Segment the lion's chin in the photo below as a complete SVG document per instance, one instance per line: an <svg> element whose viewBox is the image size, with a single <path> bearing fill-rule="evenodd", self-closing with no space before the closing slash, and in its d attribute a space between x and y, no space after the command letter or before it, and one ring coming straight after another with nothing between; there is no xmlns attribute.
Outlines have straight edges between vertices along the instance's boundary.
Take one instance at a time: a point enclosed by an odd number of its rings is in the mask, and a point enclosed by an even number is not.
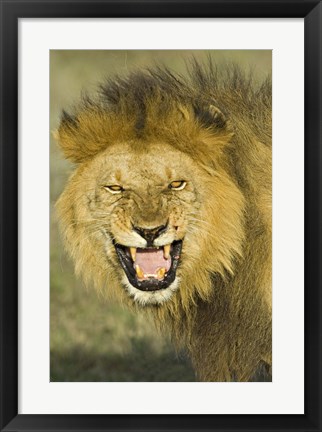
<svg viewBox="0 0 322 432"><path fill-rule="evenodd" d="M154 291L143 291L136 288L130 283L126 277L125 276L122 282L128 294L135 302L141 306L157 305L161 305L165 303L170 300L179 287L179 279L177 276L173 283L169 285L166 289L162 289Z"/></svg>

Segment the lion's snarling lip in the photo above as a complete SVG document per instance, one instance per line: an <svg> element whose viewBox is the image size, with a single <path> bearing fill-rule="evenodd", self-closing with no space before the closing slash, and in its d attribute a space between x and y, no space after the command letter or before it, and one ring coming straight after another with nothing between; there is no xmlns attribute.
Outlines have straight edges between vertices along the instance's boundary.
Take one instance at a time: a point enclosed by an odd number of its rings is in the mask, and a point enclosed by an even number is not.
<svg viewBox="0 0 322 432"><path fill-rule="evenodd" d="M168 288L175 279L182 248L182 240L171 243L169 254L167 254L167 248L164 252L164 248L130 248L116 243L114 246L121 265L131 285L140 290L145 291L155 291Z"/></svg>

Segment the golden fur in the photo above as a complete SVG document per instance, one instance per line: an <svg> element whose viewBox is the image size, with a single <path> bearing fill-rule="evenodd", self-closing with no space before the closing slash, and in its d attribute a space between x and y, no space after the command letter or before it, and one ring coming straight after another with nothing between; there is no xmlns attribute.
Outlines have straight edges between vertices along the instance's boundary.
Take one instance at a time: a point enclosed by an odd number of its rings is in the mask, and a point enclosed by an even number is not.
<svg viewBox="0 0 322 432"><path fill-rule="evenodd" d="M99 98L95 102L86 98L72 116L65 113L56 136L66 157L78 164L57 204L57 210L67 251L74 260L76 273L105 293L116 297L131 307L142 308L153 316L158 326L170 328L174 340L188 349L199 380L208 381L249 381L261 364L271 365L271 87L269 80L258 86L235 66L221 69L209 64L205 69L194 63L189 78L184 79L162 69L135 73L126 78L117 78L102 85ZM114 250L113 241L141 247L139 236L132 231L132 224L152 228L163 224L166 219L170 223L165 237L167 241L183 239L182 255L175 283L165 290L145 293L135 289L127 282ZM126 186L123 196L108 193L103 186L118 183ZM186 189L172 192L165 188L172 180L187 180Z"/></svg>

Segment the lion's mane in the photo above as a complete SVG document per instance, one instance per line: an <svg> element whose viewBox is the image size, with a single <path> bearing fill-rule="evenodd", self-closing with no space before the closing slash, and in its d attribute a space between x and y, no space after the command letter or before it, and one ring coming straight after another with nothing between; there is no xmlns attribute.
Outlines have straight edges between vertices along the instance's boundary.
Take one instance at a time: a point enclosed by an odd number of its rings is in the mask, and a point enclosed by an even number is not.
<svg viewBox="0 0 322 432"><path fill-rule="evenodd" d="M199 379L206 381L248 381L261 364L271 365L271 82L269 78L258 84L249 73L245 73L235 66L216 67L212 64L202 67L194 63L186 77L179 76L164 68L135 72L126 77L117 77L102 84L97 99L85 97L71 115L64 112L57 136L65 157L78 164L57 204L57 210L67 250L75 262L76 271L88 282L92 281L102 291L115 296L130 306L140 308L120 285L119 278L114 266L105 259L106 252L98 238L90 235L87 208L93 204L84 191L84 184L91 184L90 174L100 162L100 157L111 145L126 143L136 151L148 151L149 142L165 143L191 160L191 170L198 178L203 199L191 229L194 244L184 246L179 288L168 301L145 307L160 327L169 326L174 340L188 349Z"/></svg>

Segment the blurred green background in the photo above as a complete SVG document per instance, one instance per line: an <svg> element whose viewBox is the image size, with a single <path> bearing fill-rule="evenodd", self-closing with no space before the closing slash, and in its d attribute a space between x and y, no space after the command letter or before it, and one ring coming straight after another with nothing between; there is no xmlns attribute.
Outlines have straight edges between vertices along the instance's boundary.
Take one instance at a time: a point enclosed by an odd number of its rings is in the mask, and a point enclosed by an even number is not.
<svg viewBox="0 0 322 432"><path fill-rule="evenodd" d="M155 330L152 322L148 322L144 316L136 315L120 306L99 296L91 287L85 287L81 281L75 278L72 264L64 252L60 238L54 210L54 204L61 192L68 177L73 170L73 165L63 159L51 133L50 150L50 188L51 222L50 228L51 240L50 249L51 268L50 291L50 380L58 382L91 381L195 381L194 373L184 353L175 353L167 335L161 335ZM81 92L85 90L90 94L95 94L97 84L107 76L118 74L125 74L131 70L162 63L174 71L184 74L186 62L193 56L201 61L206 61L209 55L214 61L225 62L232 60L246 67L254 67L256 76L263 77L271 71L271 51L266 50L218 51L141 51L51 50L50 55L50 127L52 132L58 127L62 109L68 109L78 102Z"/></svg>

